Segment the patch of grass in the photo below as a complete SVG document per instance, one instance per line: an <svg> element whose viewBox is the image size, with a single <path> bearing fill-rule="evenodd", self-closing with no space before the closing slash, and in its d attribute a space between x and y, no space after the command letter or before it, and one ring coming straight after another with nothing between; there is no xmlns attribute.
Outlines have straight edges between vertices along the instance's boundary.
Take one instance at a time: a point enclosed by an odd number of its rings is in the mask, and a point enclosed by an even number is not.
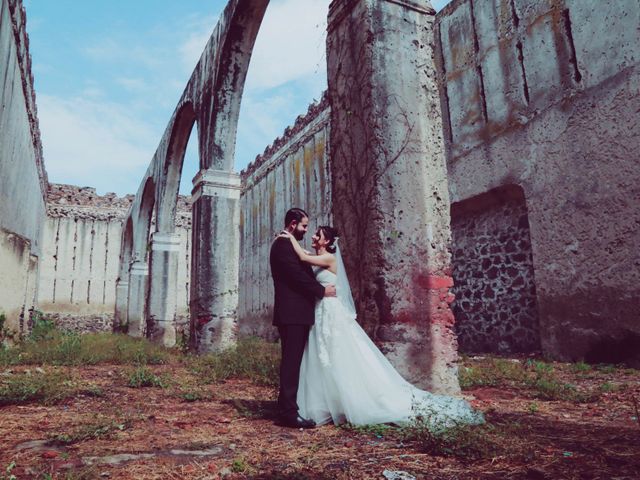
<svg viewBox="0 0 640 480"><path fill-rule="evenodd" d="M52 338L56 332L56 326L54 321L46 316L40 311L34 310L31 314L30 318L31 326L31 331L28 337L28 339L35 342Z"/></svg>
<svg viewBox="0 0 640 480"><path fill-rule="evenodd" d="M17 477L11 473L15 468L16 466L16 462L12 460L7 466L2 474L0 474L0 480L17 480Z"/></svg>
<svg viewBox="0 0 640 480"><path fill-rule="evenodd" d="M110 418L106 418L101 416L94 421L80 426L68 433L62 433L50 435L51 442L55 444L60 444L67 445L81 442L87 440L100 438L102 437L107 438L111 437L119 431L123 431L131 426L130 420L120 421Z"/></svg>
<svg viewBox="0 0 640 480"><path fill-rule="evenodd" d="M584 362L576 362L578 363L571 364L570 369L573 373L583 373L590 372L592 369L591 365L588 364Z"/></svg>
<svg viewBox="0 0 640 480"><path fill-rule="evenodd" d="M617 368L615 365L609 364L599 364L595 366L596 370L602 373L606 374L610 374L616 372Z"/></svg>
<svg viewBox="0 0 640 480"><path fill-rule="evenodd" d="M390 425L386 424L357 425L346 423L339 425L342 429L360 434L363 434L373 436L377 438L381 438L387 435L394 434L398 432L398 427L394 427Z"/></svg>
<svg viewBox="0 0 640 480"><path fill-rule="evenodd" d="M521 362L498 358L486 358L475 366L461 366L459 370L459 380L462 389L468 389L481 386L498 386L523 382L527 378L527 373Z"/></svg>
<svg viewBox="0 0 640 480"><path fill-rule="evenodd" d="M47 372L43 373L21 373L13 374L0 380L0 406L33 402L41 402L47 404L53 404L63 400L75 394L76 388L69 375L58 372Z"/></svg>
<svg viewBox="0 0 640 480"><path fill-rule="evenodd" d="M244 457L238 457L233 460L231 467L232 472L237 473L248 473L253 470L251 466Z"/></svg>
<svg viewBox="0 0 640 480"><path fill-rule="evenodd" d="M536 402L532 402L528 405L527 409L530 414L534 414L538 412L539 408L538 404Z"/></svg>
<svg viewBox="0 0 640 480"><path fill-rule="evenodd" d="M598 395L598 391L582 391L574 385L559 380L559 373L552 363L533 359L529 359L525 362L507 359L488 357L471 366L462 366L459 371L459 378L462 389L467 389L480 386L508 387L527 390L536 398L547 400L560 400L581 403L595 400ZM584 371L585 367L582 365L576 368L580 371Z"/></svg>
<svg viewBox="0 0 640 480"><path fill-rule="evenodd" d="M190 402L205 401L211 400L213 398L211 393L204 389L200 388L189 388L191 389L183 390L180 394L180 398L186 402Z"/></svg>
<svg viewBox="0 0 640 480"><path fill-rule="evenodd" d="M280 350L278 344L270 343L258 338L247 338L239 341L237 345L219 353L196 357L188 357L187 362L190 368L198 377L200 381L206 384L220 382L230 378L246 378L259 385L277 386L279 381L279 372Z"/></svg>
<svg viewBox="0 0 640 480"><path fill-rule="evenodd" d="M611 393L624 391L629 388L629 384L625 383L621 383L603 382L599 388L600 392L605 393Z"/></svg>
<svg viewBox="0 0 640 480"><path fill-rule="evenodd" d="M536 397L545 400L558 400L579 401L583 401L581 394L574 385L566 383L559 382L552 378L542 376L531 380L528 383Z"/></svg>
<svg viewBox="0 0 640 480"><path fill-rule="evenodd" d="M159 346L155 345L144 339L137 339L123 334L95 333L82 335L75 333L61 331L56 329L50 330L43 327L35 337L31 336L17 346L0 351L0 365L26 365L30 364L47 365L93 365L102 363L139 365L168 363L177 356L174 352Z"/></svg>
<svg viewBox="0 0 640 480"><path fill-rule="evenodd" d="M499 447L493 440L494 427L488 424L477 426L454 424L445 428L436 427L438 422L433 420L430 412L424 411L418 411L408 424L401 427L400 433L402 440L416 443L419 449L425 453L440 456L452 456L463 459L472 460L492 458L499 453Z"/></svg>
<svg viewBox="0 0 640 480"><path fill-rule="evenodd" d="M80 389L77 393L83 395L90 397L104 397L105 393L103 389L99 386L93 383L89 383Z"/></svg>
<svg viewBox="0 0 640 480"><path fill-rule="evenodd" d="M147 366L139 366L129 373L128 378L128 386L132 388L155 387L166 388L168 385L168 379L155 375Z"/></svg>

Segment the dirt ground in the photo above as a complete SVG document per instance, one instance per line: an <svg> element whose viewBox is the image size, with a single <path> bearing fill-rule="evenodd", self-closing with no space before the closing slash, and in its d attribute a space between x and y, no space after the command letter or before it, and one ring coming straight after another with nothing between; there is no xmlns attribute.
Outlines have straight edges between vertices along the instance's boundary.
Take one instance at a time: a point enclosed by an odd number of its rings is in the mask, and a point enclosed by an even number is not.
<svg viewBox="0 0 640 480"><path fill-rule="evenodd" d="M399 478L450 479L596 479L640 479L640 423L635 399L640 399L640 371L608 368L575 373L565 366L555 367L559 374L578 388L598 391L597 398L581 403L574 400L546 400L516 385L473 386L464 392L486 416L487 425L462 438L459 449L446 447L435 450L421 438L407 439L396 428L347 428L330 425L304 431L284 428L274 425L274 388L257 386L246 380L230 380L220 384L199 386L197 391L186 392L177 385L129 388L127 367L106 365L89 367L42 367L71 374L75 381L84 382L92 388L54 405L28 404L0 407L0 479L18 478L59 479L93 478L136 479L276 478L285 479L370 479ZM186 378L193 375L180 366L148 367L164 379ZM27 367L15 367L8 374L23 374ZM484 360L466 359L468 368Z"/></svg>

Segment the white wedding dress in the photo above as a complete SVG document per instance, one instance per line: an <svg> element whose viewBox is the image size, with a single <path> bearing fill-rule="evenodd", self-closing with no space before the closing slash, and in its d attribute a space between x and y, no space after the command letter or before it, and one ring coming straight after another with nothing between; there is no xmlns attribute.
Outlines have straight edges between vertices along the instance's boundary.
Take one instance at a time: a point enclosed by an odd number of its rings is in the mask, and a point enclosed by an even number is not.
<svg viewBox="0 0 640 480"><path fill-rule="evenodd" d="M357 425L406 422L419 415L435 431L462 424L479 424L484 422L482 414L473 410L469 403L462 398L433 394L419 389L404 380L375 345L356 321L355 309L339 298L324 298L317 303L315 309L315 324L311 329L302 360L297 400L300 416L313 420L320 425L332 421L336 424L347 422ZM327 269L315 267L315 278L324 285L336 284L340 298L340 279ZM352 300L347 280L348 297ZM343 266L339 257L338 268Z"/></svg>

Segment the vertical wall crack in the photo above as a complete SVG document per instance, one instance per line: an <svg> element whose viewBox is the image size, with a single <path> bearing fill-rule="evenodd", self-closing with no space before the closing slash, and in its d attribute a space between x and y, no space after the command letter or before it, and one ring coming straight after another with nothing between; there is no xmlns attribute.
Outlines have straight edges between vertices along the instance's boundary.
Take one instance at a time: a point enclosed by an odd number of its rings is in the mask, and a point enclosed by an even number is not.
<svg viewBox="0 0 640 480"><path fill-rule="evenodd" d="M451 117L450 101L449 97L447 81L447 70L446 68L443 50L442 33L440 26L438 26L438 37L440 56L439 54L442 76L442 84L443 92L445 99L447 129L447 133L449 144L453 146L453 131Z"/></svg>
<svg viewBox="0 0 640 480"><path fill-rule="evenodd" d="M521 71L524 97L527 105L529 105L530 101L529 89L528 84L526 72L523 57L523 48L522 43L519 39L516 44L516 48L518 53L517 57L520 65Z"/></svg>
<svg viewBox="0 0 640 480"><path fill-rule="evenodd" d="M510 0L510 2L512 17L513 24L516 30L518 29L520 23L520 19L517 13L514 0Z"/></svg>
<svg viewBox="0 0 640 480"><path fill-rule="evenodd" d="M568 9L564 9L562 13L564 26L566 35L569 43L570 49L570 59L569 59L572 64L574 72L574 79L576 84L581 83L582 77L577 61L577 58L575 45L572 32L572 28L570 16L570 13Z"/></svg>
<svg viewBox="0 0 640 480"><path fill-rule="evenodd" d="M475 57L476 69L479 80L479 94L481 101L481 105L484 122L488 124L488 116L484 82L484 78L481 66L480 55L480 50L476 26L476 22L474 8L474 0L469 0L470 12L472 24L473 38Z"/></svg>
<svg viewBox="0 0 640 480"><path fill-rule="evenodd" d="M59 245L59 241L60 225L61 221L59 217L56 221L56 227L55 248L54 260L55 258L54 266L54 275L53 286L52 299L52 303L55 303L56 299L56 293L57 271L58 267Z"/></svg>
<svg viewBox="0 0 640 480"><path fill-rule="evenodd" d="M104 249L105 253L104 260L104 277L105 279L103 283L103 288L102 303L106 305L106 295L107 283L106 281L108 269L109 247L109 239L110 221L107 221L106 226L106 231ZM124 228L124 223L123 226Z"/></svg>

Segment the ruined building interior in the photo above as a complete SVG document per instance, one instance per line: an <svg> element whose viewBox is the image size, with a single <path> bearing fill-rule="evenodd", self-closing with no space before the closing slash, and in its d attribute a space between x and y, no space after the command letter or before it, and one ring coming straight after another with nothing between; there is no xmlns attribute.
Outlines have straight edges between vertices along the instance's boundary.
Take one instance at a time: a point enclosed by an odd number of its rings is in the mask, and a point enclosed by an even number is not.
<svg viewBox="0 0 640 480"><path fill-rule="evenodd" d="M0 267L0 305L6 337L26 334L33 311L41 311L63 327L80 331L123 331L171 346L185 336L196 351L205 352L230 346L238 336L254 335L275 338L270 323L273 291L267 259L270 242L289 206L302 206L310 213L312 225L334 223L343 233L343 250L362 325L404 375L420 385L442 391L457 391L456 362L458 351L501 354L535 352L560 360L640 362L640 77L640 2L612 0L456 0L436 14L428 0L357 1L333 0L328 15L327 46L328 91L242 172L234 171L234 153L239 107L251 52L268 0L229 0L159 142L137 192L123 198L97 195L92 188L48 183L41 143L24 7L20 0L2 0L0 10ZM177 195L186 144L197 124L200 165L190 198Z"/></svg>

